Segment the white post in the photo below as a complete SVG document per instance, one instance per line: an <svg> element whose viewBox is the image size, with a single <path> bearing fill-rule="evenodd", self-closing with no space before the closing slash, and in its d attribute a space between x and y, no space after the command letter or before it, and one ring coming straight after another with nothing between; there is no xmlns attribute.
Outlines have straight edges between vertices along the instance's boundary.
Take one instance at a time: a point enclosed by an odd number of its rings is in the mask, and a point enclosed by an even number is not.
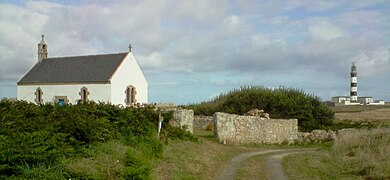
<svg viewBox="0 0 390 180"><path fill-rule="evenodd" d="M157 137L159 140L159 135L161 131L162 126L163 118L161 115L161 111L159 114L158 132Z"/></svg>

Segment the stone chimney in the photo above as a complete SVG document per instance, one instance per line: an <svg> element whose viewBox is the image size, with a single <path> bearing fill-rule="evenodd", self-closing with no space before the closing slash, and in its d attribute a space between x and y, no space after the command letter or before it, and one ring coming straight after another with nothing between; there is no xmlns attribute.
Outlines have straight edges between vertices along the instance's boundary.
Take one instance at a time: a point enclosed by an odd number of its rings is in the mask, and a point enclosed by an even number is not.
<svg viewBox="0 0 390 180"><path fill-rule="evenodd" d="M42 33L42 37L41 35L42 39L41 41L38 45L38 62L40 62L45 59L47 58L48 54L47 48L47 44L44 41L44 36Z"/></svg>

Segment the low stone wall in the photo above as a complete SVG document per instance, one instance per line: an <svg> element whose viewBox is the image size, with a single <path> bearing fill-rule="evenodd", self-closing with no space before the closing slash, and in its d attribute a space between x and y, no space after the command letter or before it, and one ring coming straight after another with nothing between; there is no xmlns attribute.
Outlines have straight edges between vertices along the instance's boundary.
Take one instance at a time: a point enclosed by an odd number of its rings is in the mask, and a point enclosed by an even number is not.
<svg viewBox="0 0 390 180"><path fill-rule="evenodd" d="M328 130L330 131L322 130L314 130L311 132L298 132L298 138L297 143L312 142L320 143L322 142L334 140L336 137L337 133L336 131Z"/></svg>
<svg viewBox="0 0 390 180"><path fill-rule="evenodd" d="M192 133L193 133L194 112L193 110L183 109L176 108L171 110L173 110L173 118L169 123L174 126L179 127L181 128L186 127L186 130Z"/></svg>
<svg viewBox="0 0 390 180"><path fill-rule="evenodd" d="M328 131L324 130L314 130L311 132L298 132L298 138L297 143L303 143L308 142L321 143L323 142L335 140L338 136L343 136L350 133L352 133L357 130L353 128L347 128L345 129L341 129L337 131L329 130Z"/></svg>
<svg viewBox="0 0 390 180"><path fill-rule="evenodd" d="M206 130L209 125L212 125L213 127L213 116L208 116L196 115L195 117L194 115L194 119L193 126L194 130Z"/></svg>
<svg viewBox="0 0 390 180"><path fill-rule="evenodd" d="M281 143L285 141L292 142L298 139L298 123L297 119L267 119L254 116L242 116L218 112L213 115L214 127L214 134L217 139L221 142L226 143Z"/></svg>

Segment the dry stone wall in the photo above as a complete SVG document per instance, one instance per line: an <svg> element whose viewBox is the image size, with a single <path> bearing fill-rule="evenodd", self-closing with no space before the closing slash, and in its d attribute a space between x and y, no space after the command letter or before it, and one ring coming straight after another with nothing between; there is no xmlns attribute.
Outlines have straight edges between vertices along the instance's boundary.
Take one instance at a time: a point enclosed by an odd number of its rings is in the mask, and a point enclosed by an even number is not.
<svg viewBox="0 0 390 180"><path fill-rule="evenodd" d="M213 116L208 116L196 115L198 116L194 116L194 120L193 125L194 130L206 130L209 125L212 125L213 127Z"/></svg>
<svg viewBox="0 0 390 180"><path fill-rule="evenodd" d="M311 132L298 132L298 138L297 143L313 142L318 143L334 140L336 138L337 132L332 130L324 131L326 130L314 130Z"/></svg>
<svg viewBox="0 0 390 180"><path fill-rule="evenodd" d="M173 118L169 123L174 126L178 127L183 128L185 127L187 131L193 133L194 112L193 110L183 109L176 108L174 109L173 110Z"/></svg>
<svg viewBox="0 0 390 180"><path fill-rule="evenodd" d="M341 129L337 131L329 130L328 131L322 130L314 130L311 132L298 132L298 140L295 142L300 143L308 143L306 142L313 143L321 143L323 142L335 140L338 136L343 136L352 133L358 129L351 128L347 128L345 129Z"/></svg>
<svg viewBox="0 0 390 180"><path fill-rule="evenodd" d="M254 116L243 116L218 112L213 115L214 127L214 135L220 142L227 143L281 143L285 141L292 143L294 141L298 139L298 123L297 119L270 119L262 118Z"/></svg>

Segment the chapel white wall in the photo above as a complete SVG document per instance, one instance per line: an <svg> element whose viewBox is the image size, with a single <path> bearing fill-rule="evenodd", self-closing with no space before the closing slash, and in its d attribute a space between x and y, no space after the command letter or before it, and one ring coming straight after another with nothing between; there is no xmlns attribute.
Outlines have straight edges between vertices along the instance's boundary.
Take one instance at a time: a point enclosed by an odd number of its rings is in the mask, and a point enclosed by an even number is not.
<svg viewBox="0 0 390 180"><path fill-rule="evenodd" d="M31 102L35 103L35 97L36 99L35 93L38 87L42 90L43 94L42 97L44 102L49 102L53 103L55 99L55 96L67 96L69 103L76 104L81 97L79 93L83 87L87 88L89 93L88 100L98 102L110 102L111 94L111 84L77 84L73 85L17 85L17 99Z"/></svg>
<svg viewBox="0 0 390 180"><path fill-rule="evenodd" d="M111 78L111 102L114 104L120 104L125 105L126 94L126 90L127 86L131 85L135 87L137 92L136 97L137 103L148 103L148 84L135 58L131 52L129 52L125 59L119 67Z"/></svg>

